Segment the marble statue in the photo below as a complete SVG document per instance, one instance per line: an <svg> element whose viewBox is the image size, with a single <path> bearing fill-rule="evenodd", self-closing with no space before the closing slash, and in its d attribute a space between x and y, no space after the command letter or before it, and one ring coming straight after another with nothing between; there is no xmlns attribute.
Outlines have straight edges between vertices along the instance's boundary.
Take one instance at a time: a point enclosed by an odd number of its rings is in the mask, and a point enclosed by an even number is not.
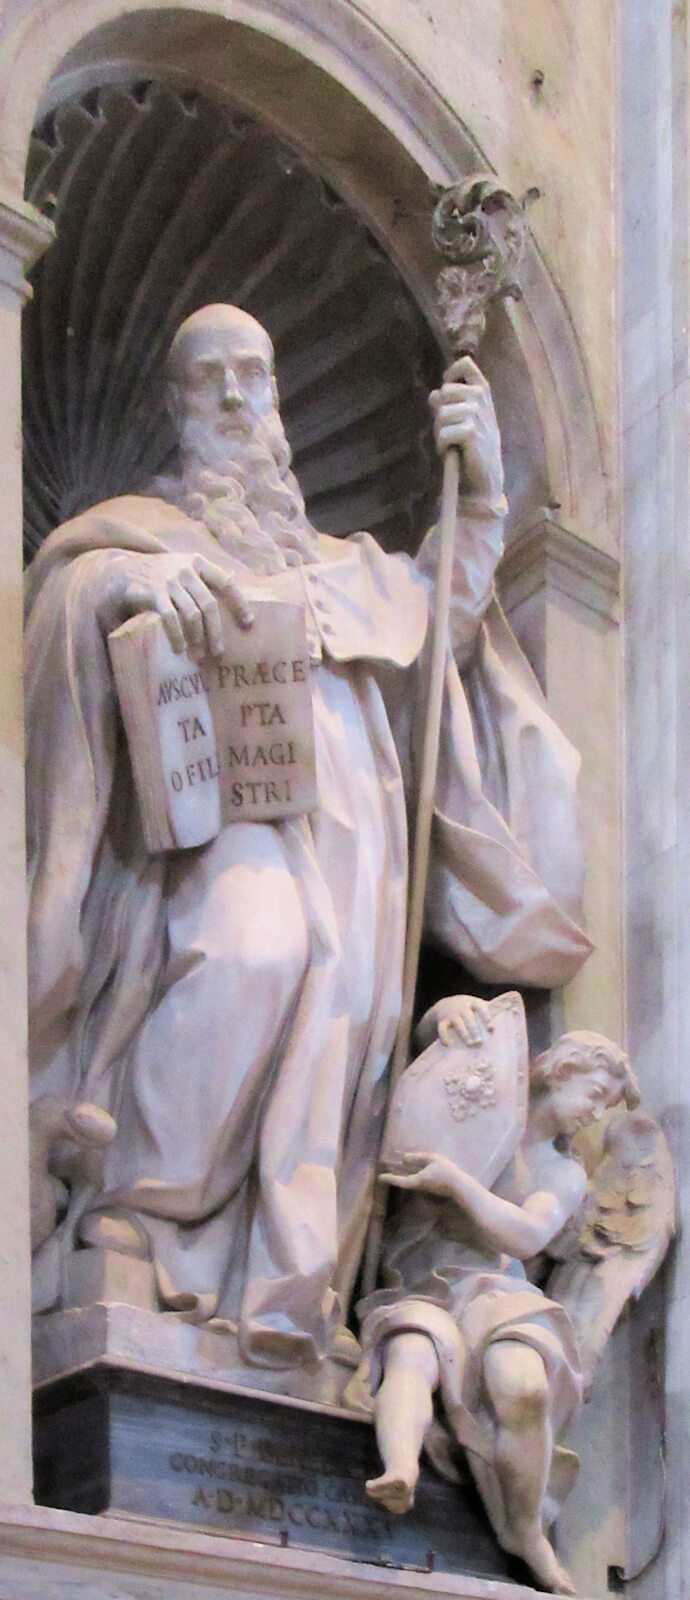
<svg viewBox="0 0 690 1600"><path fill-rule="evenodd" d="M395 1169L381 1172L381 1181L399 1192L388 1221L383 1258L383 1285L360 1304L364 1361L351 1392L370 1390L384 1472L367 1483L368 1496L400 1514L412 1507L423 1446L440 1470L454 1477L452 1446L462 1445L501 1546L526 1561L542 1586L560 1593L576 1593L549 1540L548 1532L577 1472L577 1457L559 1443L591 1382L608 1336L628 1299L640 1293L662 1260L674 1229L674 1185L668 1149L658 1124L636 1108L640 1095L624 1052L603 1036L587 1031L567 1033L531 1065L527 1124L513 1155L490 1187L473 1175L491 1155L495 1136L495 1108L506 1091L495 1076L494 1006L462 995L435 1008L440 1053L449 1063L440 1079L430 1049L421 1060L439 1129L443 1128L445 1153L455 1138L458 1160L434 1148L401 1152ZM590 1180L572 1142L578 1132L615 1109L606 1131L603 1150ZM444 1446L432 1405L439 1389L448 1437ZM543 1290L531 1278L543 1281L546 1258L558 1258Z"/></svg>
<svg viewBox="0 0 690 1600"><path fill-rule="evenodd" d="M180 450L174 470L142 491L96 506L50 534L27 572L27 667L30 1037L34 1097L95 1105L115 1120L118 1133L83 1165L52 1147L51 1169L69 1188L66 1217L39 1249L103 1246L153 1262L160 1306L235 1331L244 1361L276 1368L314 1363L332 1349L347 1316L372 1200L389 1060L399 1011L408 868L407 820L415 805L436 542L432 529L416 560L384 553L366 532L341 541L318 533L307 517L280 419L270 337L254 319L232 306L211 306L194 313L177 332L168 360L169 396ZM569 981L591 950L580 924L582 867L575 801L578 759L558 728L493 596L505 508L499 436L489 387L473 360L463 356L432 400L439 453L459 447L462 465L445 697L426 917L427 934L484 981L556 986ZM145 852L108 657L107 635L127 617L148 609L161 614L173 645L196 655L219 650L218 597L249 630L256 595L297 601L304 609L311 662L319 799L315 813L275 823L233 823L203 848L152 856Z"/></svg>
<svg viewBox="0 0 690 1600"><path fill-rule="evenodd" d="M60 1212L65 1210L69 1194L64 1183L51 1169L51 1159L55 1146L60 1143L97 1151L105 1147L115 1136L117 1128L113 1118L100 1107L78 1102L71 1107L46 1096L34 1100L30 1108L29 1142L30 1152L30 1227L32 1252L36 1251L54 1234Z"/></svg>

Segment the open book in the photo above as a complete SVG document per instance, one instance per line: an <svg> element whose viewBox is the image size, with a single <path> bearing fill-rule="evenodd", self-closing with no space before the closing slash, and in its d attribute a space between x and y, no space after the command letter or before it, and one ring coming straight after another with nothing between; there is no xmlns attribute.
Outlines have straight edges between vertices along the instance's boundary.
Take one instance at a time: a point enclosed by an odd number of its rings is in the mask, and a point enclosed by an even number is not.
<svg viewBox="0 0 690 1600"><path fill-rule="evenodd" d="M317 802L310 668L303 615L300 605L263 600L253 603L254 623L242 630L221 601L224 656L194 661L185 653L175 654L160 616L149 611L133 617L109 635L108 646L131 759L146 845L150 853L198 846L210 840L232 821L277 820L315 809Z"/></svg>

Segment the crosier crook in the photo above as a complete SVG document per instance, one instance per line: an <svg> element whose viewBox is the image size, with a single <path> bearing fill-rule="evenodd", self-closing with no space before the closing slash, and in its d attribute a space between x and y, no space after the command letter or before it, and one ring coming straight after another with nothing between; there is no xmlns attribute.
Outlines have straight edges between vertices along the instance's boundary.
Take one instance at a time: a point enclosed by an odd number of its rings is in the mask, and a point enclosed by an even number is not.
<svg viewBox="0 0 690 1600"><path fill-rule="evenodd" d="M527 238L526 209L540 192L532 187L517 201L489 175L477 174L439 191L432 219L432 241L447 263L440 271L436 285L440 321L455 360L464 355L474 356L485 330L487 309L493 300L521 297L517 277ZM460 473L460 450L453 445L444 454L439 547L428 700L414 840L403 973L401 1012L389 1078L387 1106L408 1060L422 932L439 747ZM372 1292L376 1284L387 1204L387 1191L377 1184L365 1252L362 1281L362 1296Z"/></svg>

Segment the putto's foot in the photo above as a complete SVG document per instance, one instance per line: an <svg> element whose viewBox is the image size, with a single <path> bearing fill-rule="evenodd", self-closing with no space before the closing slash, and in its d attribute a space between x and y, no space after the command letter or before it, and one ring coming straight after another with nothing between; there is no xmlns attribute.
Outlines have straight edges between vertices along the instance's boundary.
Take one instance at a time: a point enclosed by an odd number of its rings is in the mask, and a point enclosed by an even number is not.
<svg viewBox="0 0 690 1600"><path fill-rule="evenodd" d="M365 1485L366 1493L371 1499L380 1503L390 1512L401 1515L410 1510L414 1503L414 1492L416 1485L416 1474L414 1482L410 1483L405 1475L393 1472L387 1472L377 1478L368 1480Z"/></svg>
<svg viewBox="0 0 690 1600"><path fill-rule="evenodd" d="M150 1250L147 1237L128 1216L114 1212L103 1211L87 1213L81 1220L78 1229L79 1242L84 1245L110 1250L142 1260L150 1260Z"/></svg>
<svg viewBox="0 0 690 1600"><path fill-rule="evenodd" d="M519 1555L527 1564L546 1589L553 1593L570 1596L576 1596L576 1590L568 1573L558 1560L552 1547L545 1535L538 1535L531 1539L521 1542L519 1549L515 1546L514 1553Z"/></svg>

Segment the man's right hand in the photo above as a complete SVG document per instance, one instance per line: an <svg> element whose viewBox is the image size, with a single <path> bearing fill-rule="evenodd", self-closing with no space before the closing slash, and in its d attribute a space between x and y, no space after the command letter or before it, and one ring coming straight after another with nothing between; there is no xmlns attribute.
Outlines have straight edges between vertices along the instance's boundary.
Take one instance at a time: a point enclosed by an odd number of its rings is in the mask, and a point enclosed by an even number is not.
<svg viewBox="0 0 690 1600"><path fill-rule="evenodd" d="M98 608L99 619L106 634L127 618L145 611L153 611L161 616L173 649L178 653L186 650L195 659L209 653L215 656L222 656L223 646L221 613L218 601L221 596L240 626L247 629L253 621L253 614L235 579L222 568L199 554L129 554L120 562L114 563L109 573L105 593Z"/></svg>

